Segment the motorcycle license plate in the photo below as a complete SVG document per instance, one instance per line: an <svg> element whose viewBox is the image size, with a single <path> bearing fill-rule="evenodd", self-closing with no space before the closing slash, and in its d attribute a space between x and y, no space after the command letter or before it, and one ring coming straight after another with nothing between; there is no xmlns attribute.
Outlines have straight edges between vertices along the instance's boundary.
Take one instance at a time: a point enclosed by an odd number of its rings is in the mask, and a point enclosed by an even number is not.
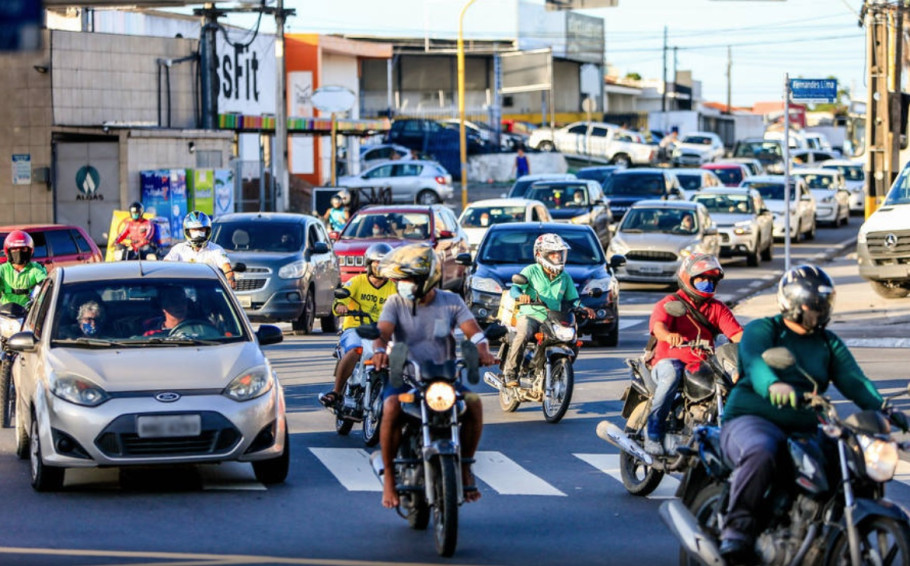
<svg viewBox="0 0 910 566"><path fill-rule="evenodd" d="M197 436L201 434L201 415L165 415L163 416L141 416L137 417L137 433L140 438L157 438L174 437Z"/></svg>
<svg viewBox="0 0 910 566"><path fill-rule="evenodd" d="M244 308L250 308L252 305L252 296L237 295L238 303Z"/></svg>

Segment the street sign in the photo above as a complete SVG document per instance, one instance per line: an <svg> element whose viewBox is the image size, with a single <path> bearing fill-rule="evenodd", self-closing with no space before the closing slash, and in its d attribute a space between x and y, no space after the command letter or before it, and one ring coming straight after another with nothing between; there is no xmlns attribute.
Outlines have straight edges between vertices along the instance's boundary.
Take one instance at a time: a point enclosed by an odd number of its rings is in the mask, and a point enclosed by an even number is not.
<svg viewBox="0 0 910 566"><path fill-rule="evenodd" d="M558 10L568 10L591 9L611 7L618 7L618 0L545 0L546 9L551 11Z"/></svg>
<svg viewBox="0 0 910 566"><path fill-rule="evenodd" d="M789 87L791 99L795 102L835 102L837 98L837 79L790 79L789 83Z"/></svg>

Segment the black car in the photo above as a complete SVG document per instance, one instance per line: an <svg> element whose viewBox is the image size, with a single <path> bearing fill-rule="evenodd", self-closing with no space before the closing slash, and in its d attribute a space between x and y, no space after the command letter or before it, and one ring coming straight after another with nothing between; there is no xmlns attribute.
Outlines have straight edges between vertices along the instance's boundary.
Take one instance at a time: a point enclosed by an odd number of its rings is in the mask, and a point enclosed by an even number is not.
<svg viewBox="0 0 910 566"><path fill-rule="evenodd" d="M603 248L606 249L610 242L611 234L610 226L612 218L609 206L605 199L601 185L595 180L555 181L554 182L540 181L534 183L526 193L526 198L544 203L553 221L592 226Z"/></svg>
<svg viewBox="0 0 910 566"><path fill-rule="evenodd" d="M784 153L782 140L758 138L748 138L736 141L732 153L732 157L737 158L754 158L759 160L767 173L779 174L783 174L783 161Z"/></svg>
<svg viewBox="0 0 910 566"><path fill-rule="evenodd" d="M603 187L605 195L608 200L614 223L619 223L627 210L636 202L647 199L682 199L684 194L675 175L667 170L658 168L635 168L615 172Z"/></svg>
<svg viewBox="0 0 910 566"><path fill-rule="evenodd" d="M595 180L603 186L613 174L617 171L624 169L624 167L616 165L607 165L605 166L593 166L580 169L575 174L578 179L586 179Z"/></svg>
<svg viewBox="0 0 910 566"><path fill-rule="evenodd" d="M582 305L593 308L597 318L581 322L578 334L590 334L595 343L614 347L618 342L620 285L613 275L614 269L625 263L624 256L613 256L609 264L593 230L588 226L553 223L509 223L494 225L489 228L479 246L473 262L469 254L463 254L456 260L470 267L466 285L466 303L482 327L496 321L502 294L512 286L511 277L525 267L534 263L533 248L537 237L546 233L554 233L562 237L571 248L568 253L566 268L582 298ZM595 288L603 292L597 297L589 296Z"/></svg>

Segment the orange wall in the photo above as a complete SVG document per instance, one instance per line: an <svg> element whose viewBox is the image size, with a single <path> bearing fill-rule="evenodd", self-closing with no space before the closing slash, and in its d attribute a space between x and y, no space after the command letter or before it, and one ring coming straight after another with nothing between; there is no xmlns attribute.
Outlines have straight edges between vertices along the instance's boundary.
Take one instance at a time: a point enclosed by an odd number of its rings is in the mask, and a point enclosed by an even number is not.
<svg viewBox="0 0 910 566"><path fill-rule="evenodd" d="M286 56L285 60L286 72L303 71L311 71L313 76L313 90L319 88L320 71L319 66L319 37L315 34L286 34L285 39ZM320 146L317 136L314 145L314 173L294 175L316 186L320 185L320 179L322 178L320 152Z"/></svg>

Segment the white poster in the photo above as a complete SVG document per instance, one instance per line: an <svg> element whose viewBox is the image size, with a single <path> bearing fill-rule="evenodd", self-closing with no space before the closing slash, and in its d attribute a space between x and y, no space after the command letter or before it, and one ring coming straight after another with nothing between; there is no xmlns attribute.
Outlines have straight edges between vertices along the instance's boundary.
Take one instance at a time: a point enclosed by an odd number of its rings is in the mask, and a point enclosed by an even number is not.
<svg viewBox="0 0 910 566"><path fill-rule="evenodd" d="M12 154L12 181L13 185L27 185L31 184L31 165L30 154Z"/></svg>
<svg viewBox="0 0 910 566"><path fill-rule="evenodd" d="M313 88L312 71L296 71L288 73L288 115L291 117L313 117L313 106L312 102Z"/></svg>
<svg viewBox="0 0 910 566"><path fill-rule="evenodd" d="M291 151L290 160L290 172L294 174L311 174L315 172L314 161L314 139L312 135L295 135L290 137L290 147Z"/></svg>
<svg viewBox="0 0 910 566"><path fill-rule="evenodd" d="M223 33L217 33L218 112L223 113L233 112L250 115L275 114L276 93L275 36L260 33L250 43L250 32L226 28L231 44L226 41Z"/></svg>

